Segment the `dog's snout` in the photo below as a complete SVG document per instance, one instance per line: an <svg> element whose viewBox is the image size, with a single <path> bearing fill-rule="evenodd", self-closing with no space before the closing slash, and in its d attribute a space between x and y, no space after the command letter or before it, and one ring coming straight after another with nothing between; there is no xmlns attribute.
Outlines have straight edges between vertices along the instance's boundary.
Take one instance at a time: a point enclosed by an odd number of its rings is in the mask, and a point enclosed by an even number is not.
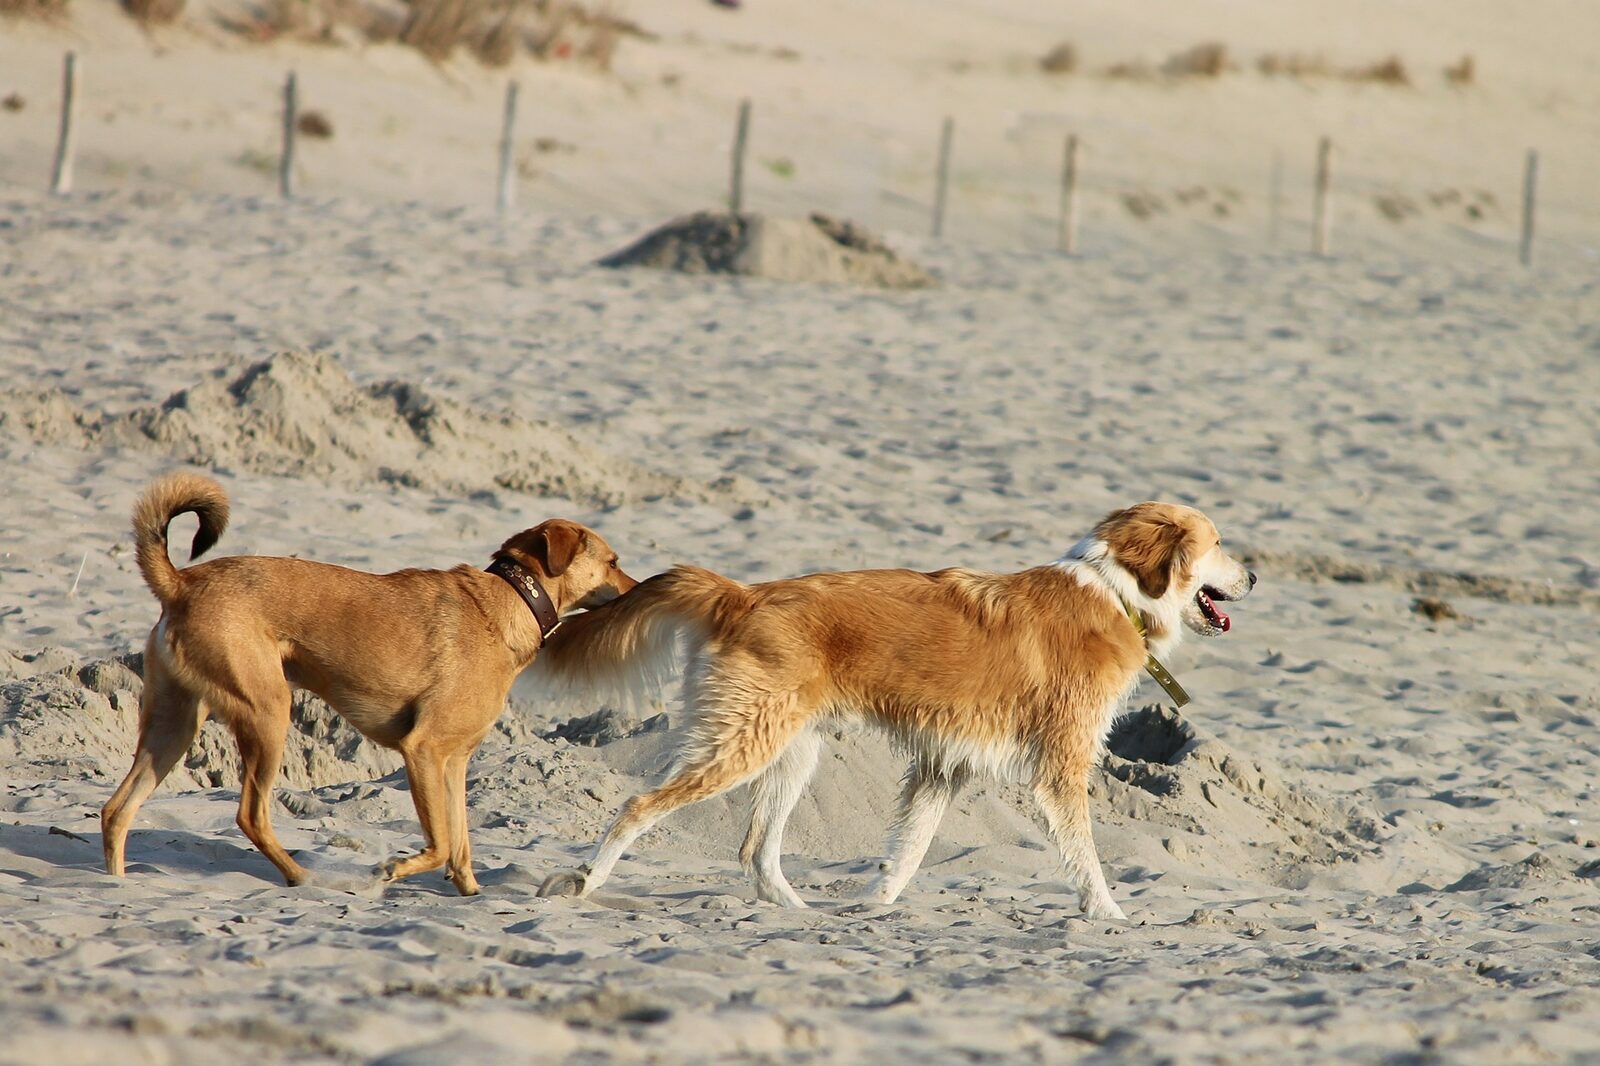
<svg viewBox="0 0 1600 1066"><path fill-rule="evenodd" d="M1257 582L1257 575L1252 571L1247 571L1249 585L1252 590Z"/></svg>

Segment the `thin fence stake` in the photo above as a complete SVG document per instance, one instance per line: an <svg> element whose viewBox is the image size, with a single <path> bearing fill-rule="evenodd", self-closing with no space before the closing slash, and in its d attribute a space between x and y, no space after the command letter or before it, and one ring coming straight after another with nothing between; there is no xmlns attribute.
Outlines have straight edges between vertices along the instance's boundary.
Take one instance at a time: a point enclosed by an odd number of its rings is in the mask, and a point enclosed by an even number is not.
<svg viewBox="0 0 1600 1066"><path fill-rule="evenodd" d="M1281 216L1283 175L1283 155L1281 150L1274 149L1273 155L1270 184L1269 227L1268 239L1270 247L1276 247L1279 239Z"/></svg>
<svg viewBox="0 0 1600 1066"><path fill-rule="evenodd" d="M1523 193L1521 237L1519 251L1519 260L1525 266L1531 266L1535 226L1535 209L1538 168L1538 154L1536 150L1529 149L1526 156Z"/></svg>
<svg viewBox="0 0 1600 1066"><path fill-rule="evenodd" d="M942 123L936 178L936 188L934 210L932 222L932 236L938 238L942 236L947 197L949 164L953 134L953 119L947 116Z"/></svg>
<svg viewBox="0 0 1600 1066"><path fill-rule="evenodd" d="M499 158L496 206L498 214L504 216L512 209L514 197L514 186L513 181L514 133L519 87L515 80L508 82L505 96L501 137L499 143Z"/></svg>
<svg viewBox="0 0 1600 1066"><path fill-rule="evenodd" d="M77 90L77 57L75 52L69 51L64 56L62 98L58 142L52 168L51 191L56 196L67 196L72 189L75 148L75 121Z"/></svg>
<svg viewBox="0 0 1600 1066"><path fill-rule="evenodd" d="M1074 255L1076 251L1079 211L1078 187L1080 167L1080 144L1077 135L1069 135L1066 139L1063 168L1060 216L1058 232L1058 249L1066 255Z"/></svg>
<svg viewBox="0 0 1600 1066"><path fill-rule="evenodd" d="M76 575L68 593L68 598L74 598L86 565L88 552L87 549L83 555Z"/></svg>
<svg viewBox="0 0 1600 1066"><path fill-rule="evenodd" d="M284 88L282 145L279 170L279 184L282 197L288 199L294 196L294 177L293 173L298 129L298 101L296 75L291 71L287 76Z"/></svg>
<svg viewBox="0 0 1600 1066"><path fill-rule="evenodd" d="M732 151L729 202L729 210L736 215L742 213L744 204L744 165L750 120L751 102L746 98L740 102Z"/></svg>
<svg viewBox="0 0 1600 1066"><path fill-rule="evenodd" d="M1321 258L1328 255L1331 225L1331 209L1330 198L1332 145L1330 138L1324 137L1319 140L1315 182L1313 253Z"/></svg>

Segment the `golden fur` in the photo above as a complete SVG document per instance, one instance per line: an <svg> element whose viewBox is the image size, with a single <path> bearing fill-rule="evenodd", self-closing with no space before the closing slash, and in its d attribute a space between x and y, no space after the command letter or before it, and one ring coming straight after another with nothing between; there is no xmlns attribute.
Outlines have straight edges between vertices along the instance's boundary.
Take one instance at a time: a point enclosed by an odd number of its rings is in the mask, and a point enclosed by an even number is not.
<svg viewBox="0 0 1600 1066"><path fill-rule="evenodd" d="M228 503L222 486L208 477L181 473L157 480L142 493L133 514L138 566L163 611L146 644L138 746L131 770L102 812L102 835L108 871L123 876L125 837L142 802L184 755L210 713L225 721L237 739L243 767L238 826L293 886L308 875L281 847L270 824L270 799L290 721L291 685L318 694L370 740L401 752L426 842L423 852L385 867L389 881L443 866L462 895L477 892L466 825L465 778L468 760L504 706L511 683L541 648L540 628L526 604L503 578L470 566L377 575L294 558L232 556L178 570L167 556L167 526L178 513L193 512L200 519L190 558L216 543L228 521ZM516 534L497 550L534 573L558 610L602 605L636 583L618 568L616 555L596 532L558 518Z"/></svg>
<svg viewBox="0 0 1600 1066"><path fill-rule="evenodd" d="M748 587L700 568L681 567L647 580L617 602L574 618L552 641L535 670L583 686L651 678L681 635L688 645L683 704L690 724L665 784L627 802L586 869L549 877L540 892L588 894L604 881L627 845L658 819L683 806L752 781L752 822L741 854L762 899L803 907L778 867L782 828L816 763L819 719L860 715L900 739L914 755L892 831L890 857L868 894L882 903L894 900L915 870L948 803L972 773L1014 771L1027 776L1090 916L1122 917L1104 883L1091 835L1086 783L1113 715L1134 687L1148 654L1165 652L1177 639L1180 621L1203 633L1221 632L1228 623L1213 601L1246 595L1255 578L1224 553L1212 522L1188 507L1151 503L1116 512L1058 563L1003 576L953 568L931 573L889 570L818 574ZM1130 621L1129 610L1141 614L1147 638Z"/></svg>

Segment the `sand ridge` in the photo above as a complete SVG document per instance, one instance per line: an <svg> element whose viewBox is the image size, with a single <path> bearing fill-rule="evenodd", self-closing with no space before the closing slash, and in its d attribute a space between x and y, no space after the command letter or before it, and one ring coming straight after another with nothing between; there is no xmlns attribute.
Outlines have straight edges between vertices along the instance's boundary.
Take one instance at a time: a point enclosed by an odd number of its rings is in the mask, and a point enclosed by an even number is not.
<svg viewBox="0 0 1600 1066"><path fill-rule="evenodd" d="M355 384L331 354L291 350L242 368L226 362L198 384L171 394L157 406L137 408L119 415L93 415L76 408L61 392L15 391L0 393L0 431L17 430L40 442L81 448L138 447L193 464L292 477L310 477L338 484L385 483L461 493L498 489L564 498L588 506L613 507L627 500L653 500L675 494L718 495L708 486L693 486L596 449L556 425L509 415L485 415L405 381L387 381L363 388Z"/></svg>

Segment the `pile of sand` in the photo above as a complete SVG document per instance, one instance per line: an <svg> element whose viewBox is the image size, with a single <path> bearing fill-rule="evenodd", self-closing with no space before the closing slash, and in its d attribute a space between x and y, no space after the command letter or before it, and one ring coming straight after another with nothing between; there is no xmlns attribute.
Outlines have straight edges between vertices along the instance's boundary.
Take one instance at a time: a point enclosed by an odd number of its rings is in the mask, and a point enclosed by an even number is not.
<svg viewBox="0 0 1600 1066"><path fill-rule="evenodd" d="M466 494L498 488L606 507L684 493L705 499L712 490L655 472L595 448L556 426L506 415L484 414L404 382L391 381L364 387L355 383L331 355L291 350L240 370L237 364L224 364L198 385L173 394L161 404L116 415L91 415L54 390L0 392L0 431L44 442L82 447L123 445L156 450L172 458L200 465L350 484L378 482Z"/></svg>
<svg viewBox="0 0 1600 1066"><path fill-rule="evenodd" d="M1165 856L1149 856L1146 865L1181 864L1291 887L1303 886L1309 867L1326 867L1374 855L1387 828L1376 813L1353 800L1332 797L1306 787L1285 783L1281 774L1264 761L1232 750L1166 705L1152 704L1129 712L1115 723L1107 740L1108 753L1091 786L1098 819L1106 809L1119 823L1159 828Z"/></svg>
<svg viewBox="0 0 1600 1066"><path fill-rule="evenodd" d="M137 737L142 655L84 662L57 648L22 654L0 651L0 702L0 760L11 783L44 782L67 778L105 782L108 791L130 768ZM559 826L561 836L576 842L592 840L614 816L621 801L648 783L606 766L588 745L594 738L546 740L551 725L527 704L513 699L483 743L468 772L472 826L526 826L536 821ZM334 818L352 828L414 818L399 754L367 740L321 700L308 692L296 691L276 799L298 818ZM224 724L210 719L186 757L161 786L160 793L240 788L240 768L236 743ZM589 720L607 719L618 736L637 728L604 711ZM659 747L665 738L663 721L643 725Z"/></svg>
<svg viewBox="0 0 1600 1066"><path fill-rule="evenodd" d="M901 257L880 240L854 224L815 212L805 219L771 217L762 215L700 212L668 222L631 245L600 260L602 267L642 266L694 274L729 273L780 281L834 284L893 289L921 288L935 284L935 279L921 267Z"/></svg>
<svg viewBox="0 0 1600 1066"><path fill-rule="evenodd" d="M0 760L16 779L70 776L116 782L130 766L137 737L142 655L81 663L56 650L20 656L0 652L0 675L15 678L0 685ZM307 692L296 692L281 781L293 790L385 776L401 766L399 755L366 740L323 702ZM238 789L241 778L236 744L221 723L208 720L183 764L174 770L166 787Z"/></svg>

